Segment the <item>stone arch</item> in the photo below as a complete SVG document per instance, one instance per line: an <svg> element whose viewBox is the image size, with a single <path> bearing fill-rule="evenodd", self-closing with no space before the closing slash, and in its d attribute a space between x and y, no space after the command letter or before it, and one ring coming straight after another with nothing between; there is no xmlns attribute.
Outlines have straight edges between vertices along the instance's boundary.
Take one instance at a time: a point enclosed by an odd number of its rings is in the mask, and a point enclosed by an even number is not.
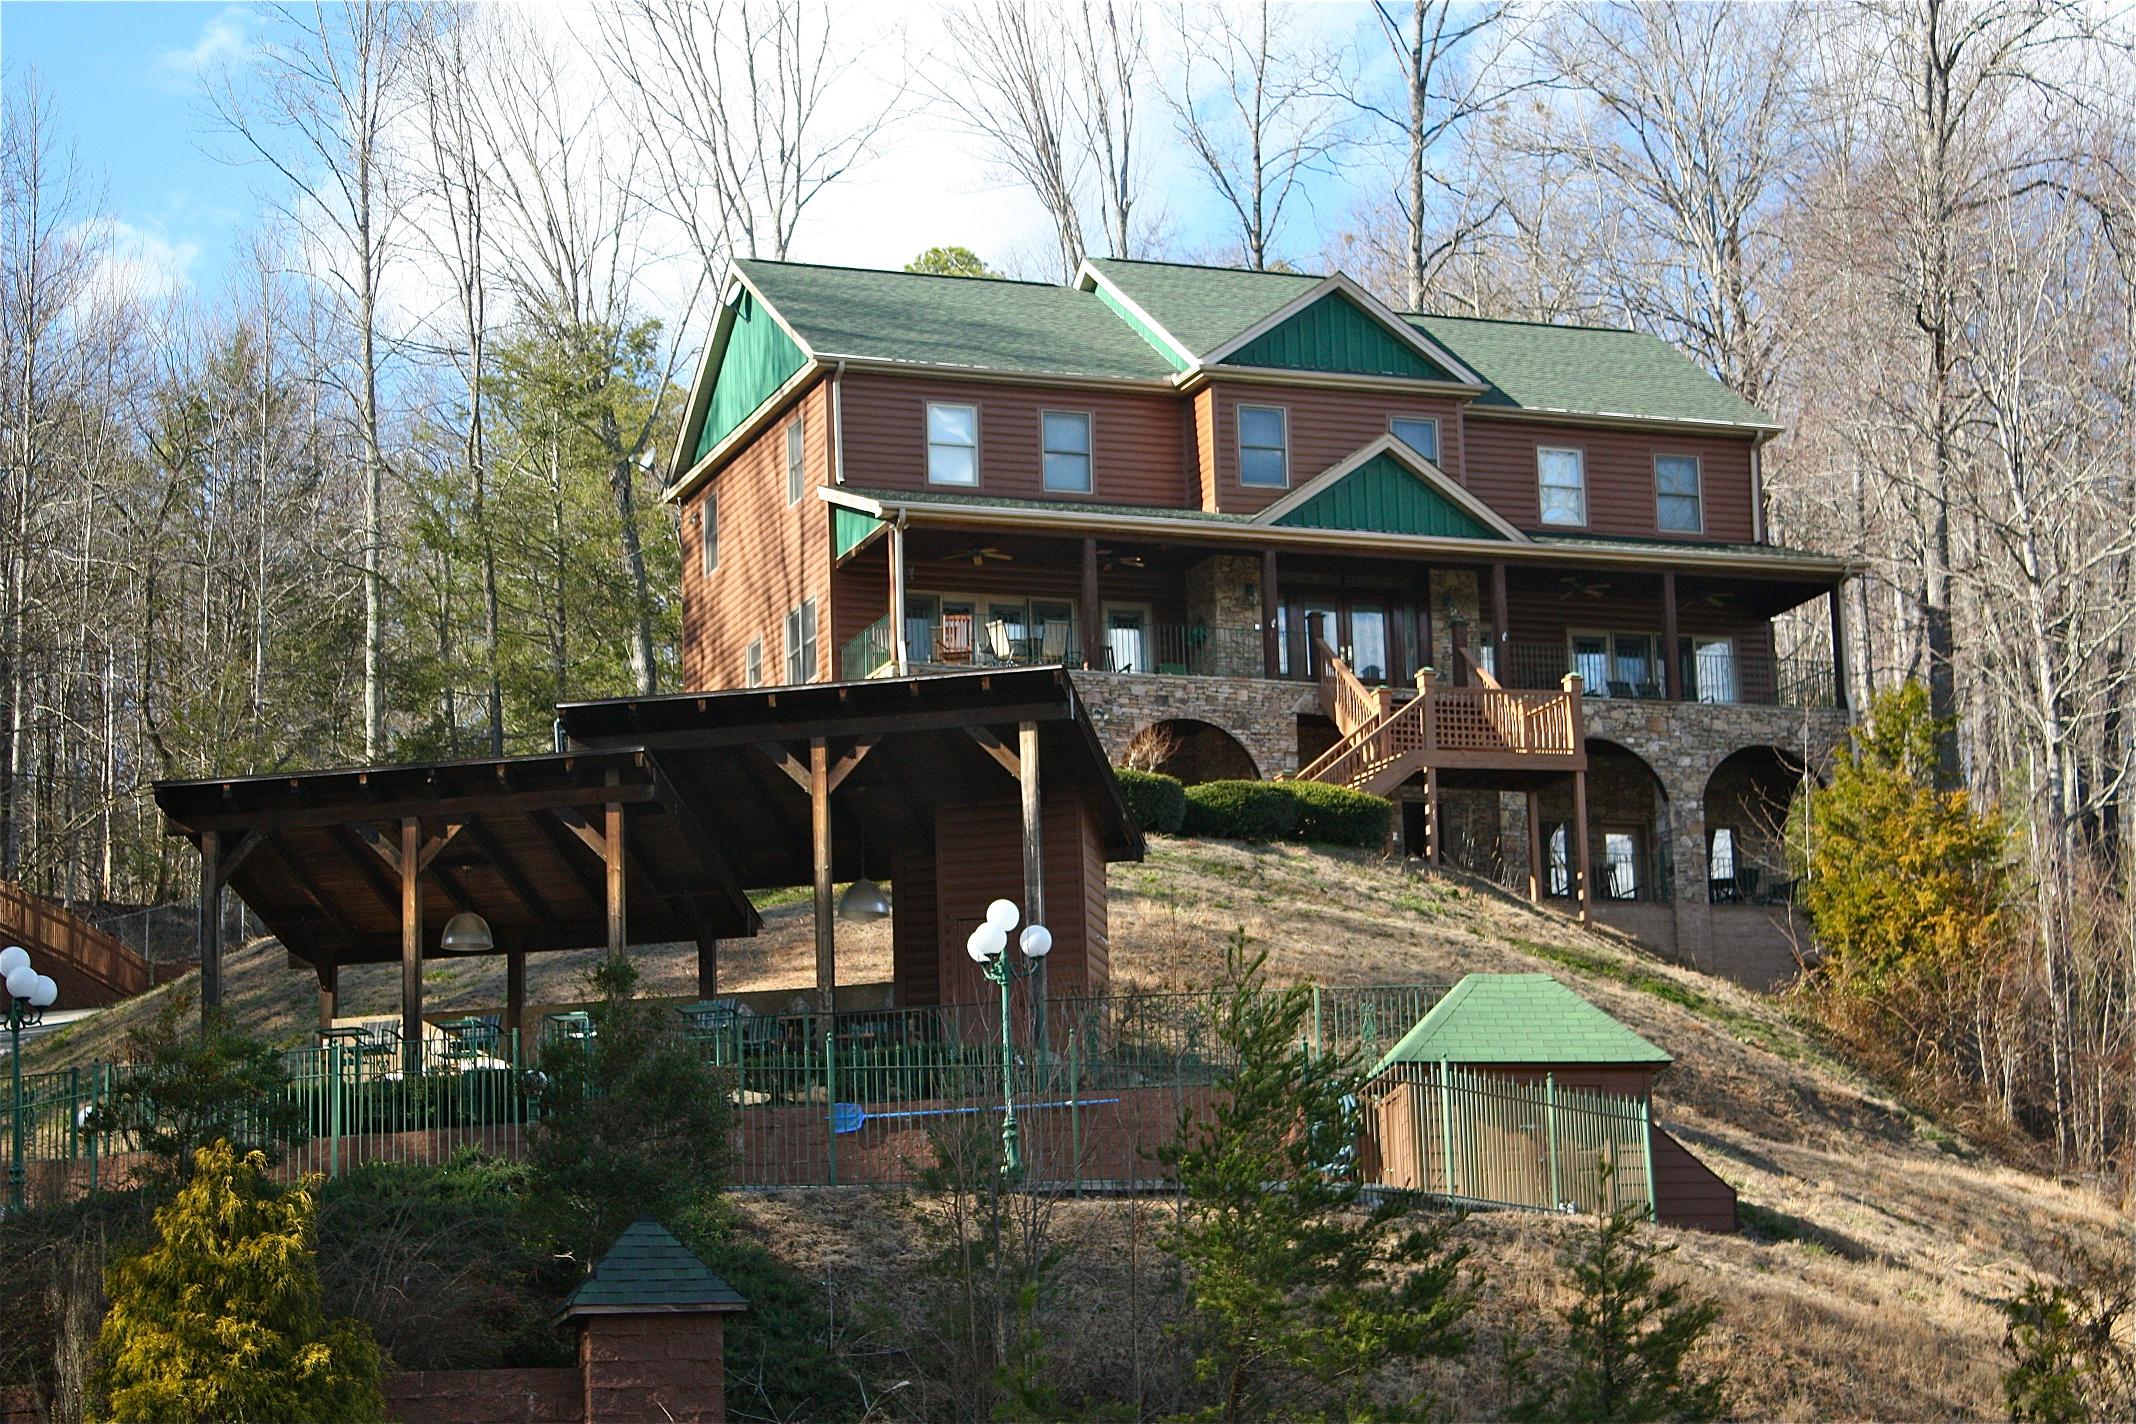
<svg viewBox="0 0 2136 1424"><path fill-rule="evenodd" d="M1260 771L1240 735L1216 723L1198 718L1165 718L1143 725L1129 741L1126 760L1176 778L1189 785L1212 780L1260 780Z"/></svg>
<svg viewBox="0 0 2136 1424"><path fill-rule="evenodd" d="M1649 760L1634 749L1604 737L1586 739L1588 832L1597 901L1660 901L1670 900L1675 849L1671 832L1671 797L1667 784ZM1563 871L1576 861L1577 849L1568 839L1574 804L1568 778L1556 778L1540 795L1547 891L1569 894L1570 884Z"/></svg>
<svg viewBox="0 0 2136 1424"><path fill-rule="evenodd" d="M1769 744L1739 746L1716 761L1703 788L1701 804L1707 874L1712 896L1719 903L1761 903L1783 895L1790 879L1785 851L1785 832L1788 813L1804 783L1822 784L1822 777L1797 749Z"/></svg>

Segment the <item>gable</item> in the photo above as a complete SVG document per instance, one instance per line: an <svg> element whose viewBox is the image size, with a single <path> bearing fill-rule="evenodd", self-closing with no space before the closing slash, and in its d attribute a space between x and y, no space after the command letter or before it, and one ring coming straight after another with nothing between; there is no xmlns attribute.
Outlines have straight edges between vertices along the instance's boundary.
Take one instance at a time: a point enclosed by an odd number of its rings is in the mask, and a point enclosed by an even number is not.
<svg viewBox="0 0 2136 1424"><path fill-rule="evenodd" d="M833 559L840 559L863 543L882 526L882 520L844 505L833 504L832 509L833 533Z"/></svg>
<svg viewBox="0 0 2136 1424"><path fill-rule="evenodd" d="M704 416L690 461L693 465L742 424L805 364L805 355L747 286L738 292Z"/></svg>
<svg viewBox="0 0 2136 1424"><path fill-rule="evenodd" d="M1457 378L1425 356L1344 293L1333 291L1224 356L1218 364L1374 376L1389 376L1449 382Z"/></svg>
<svg viewBox="0 0 2136 1424"><path fill-rule="evenodd" d="M1387 452L1366 461L1269 522L1281 526L1474 539L1504 540L1505 535L1480 519Z"/></svg>

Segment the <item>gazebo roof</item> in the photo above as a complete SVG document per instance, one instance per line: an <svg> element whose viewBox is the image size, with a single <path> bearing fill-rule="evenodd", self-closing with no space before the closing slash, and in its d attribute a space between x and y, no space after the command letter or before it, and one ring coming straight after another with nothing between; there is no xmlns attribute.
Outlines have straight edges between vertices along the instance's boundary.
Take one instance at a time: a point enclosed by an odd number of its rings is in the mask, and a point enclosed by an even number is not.
<svg viewBox="0 0 2136 1424"><path fill-rule="evenodd" d="M1404 1063L1664 1066L1674 1061L1670 1055L1545 973L1495 974L1467 974L1374 1066L1373 1077Z"/></svg>
<svg viewBox="0 0 2136 1424"><path fill-rule="evenodd" d="M747 1309L748 1302L659 1223L646 1216L628 1226L590 1274L567 1298L557 1316L561 1320L584 1314L676 1312L732 1312Z"/></svg>

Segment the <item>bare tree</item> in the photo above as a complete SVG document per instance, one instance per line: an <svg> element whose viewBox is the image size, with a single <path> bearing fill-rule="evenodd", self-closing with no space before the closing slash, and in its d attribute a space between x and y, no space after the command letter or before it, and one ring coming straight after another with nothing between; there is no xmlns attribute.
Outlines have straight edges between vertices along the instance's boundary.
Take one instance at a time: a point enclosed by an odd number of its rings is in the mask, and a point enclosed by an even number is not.
<svg viewBox="0 0 2136 1424"><path fill-rule="evenodd" d="M1080 81L1076 109L1085 148L1094 164L1101 226L1109 256L1133 258L1148 222L1147 213L1137 223L1142 194L1141 152L1135 144L1141 115L1138 87L1144 75L1147 40L1141 7L1116 0L1082 0L1071 37Z"/></svg>
<svg viewBox="0 0 2136 1424"><path fill-rule="evenodd" d="M1334 167L1349 140L1332 96L1344 85L1338 59L1300 33L1296 11L1266 0L1240 4L1178 5L1173 15L1183 55L1172 87L1164 94L1182 136L1230 216L1245 263L1255 270L1267 269L1288 208L1309 176Z"/></svg>

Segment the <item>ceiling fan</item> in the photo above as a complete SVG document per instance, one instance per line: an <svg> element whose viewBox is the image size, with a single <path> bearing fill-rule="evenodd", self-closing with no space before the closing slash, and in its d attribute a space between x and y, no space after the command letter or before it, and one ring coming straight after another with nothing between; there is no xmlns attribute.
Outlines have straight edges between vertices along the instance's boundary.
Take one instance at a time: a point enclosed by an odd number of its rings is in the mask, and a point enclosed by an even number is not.
<svg viewBox="0 0 2136 1424"><path fill-rule="evenodd" d="M1566 601L1578 595L1596 599L1604 597L1608 593L1609 585L1607 581L1583 582L1578 575L1564 575L1560 580L1562 591L1559 596L1561 601Z"/></svg>
<svg viewBox="0 0 2136 1424"><path fill-rule="evenodd" d="M1102 571L1112 571L1118 569L1142 570L1147 566L1142 555L1099 549L1099 566Z"/></svg>
<svg viewBox="0 0 2136 1424"><path fill-rule="evenodd" d="M960 561L967 562L974 567L979 567L988 561L1011 561L1014 556L1008 552L994 546L974 546L947 556L948 561Z"/></svg>
<svg viewBox="0 0 2136 1424"><path fill-rule="evenodd" d="M1724 590L1704 594L1696 601L1715 608L1722 608L1735 603L1735 594L1731 591Z"/></svg>

